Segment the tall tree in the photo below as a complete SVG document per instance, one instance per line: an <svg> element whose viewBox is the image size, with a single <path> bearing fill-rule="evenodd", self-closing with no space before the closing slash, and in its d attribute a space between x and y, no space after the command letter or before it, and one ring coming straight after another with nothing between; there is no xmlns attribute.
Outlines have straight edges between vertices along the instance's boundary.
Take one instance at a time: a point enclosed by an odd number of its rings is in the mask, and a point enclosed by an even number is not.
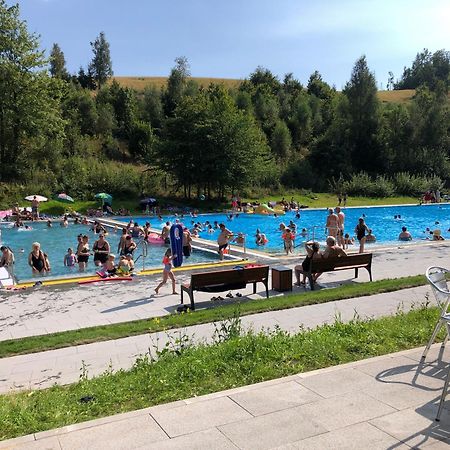
<svg viewBox="0 0 450 450"><path fill-rule="evenodd" d="M57 150L56 141L62 137L63 129L59 108L62 91L61 82L50 78L45 68L47 62L42 51L39 50L39 39L37 35L28 33L26 22L21 20L19 6L15 5L8 7L4 0L0 0L0 180L14 178L36 161L43 162L49 156L41 153L47 149ZM48 145L51 139L55 145Z"/></svg>
<svg viewBox="0 0 450 450"><path fill-rule="evenodd" d="M50 56L50 72L53 77L67 80L69 77L66 67L66 63L63 51L61 49L57 43L54 43L52 49Z"/></svg>
<svg viewBox="0 0 450 450"><path fill-rule="evenodd" d="M379 114L379 102L377 96L377 90L375 76L370 71L367 64L366 57L362 56L356 62L351 74L351 78L344 88L343 93L348 98L349 115L350 119L349 130L349 143L352 149L352 161L357 170L362 170L372 173L378 173L378 171L382 171L384 162L383 154L377 139L379 130L380 119Z"/></svg>
<svg viewBox="0 0 450 450"><path fill-rule="evenodd" d="M180 104L182 98L185 92L188 77L190 76L190 67L187 58L183 56L175 58L176 65L172 68L167 84L167 89L164 95L164 102L165 112L167 116L172 116L176 107Z"/></svg>
<svg viewBox="0 0 450 450"><path fill-rule="evenodd" d="M89 65L89 70L99 89L100 89L113 74L112 66L112 62L110 54L110 46L105 37L104 32L101 32L94 42L91 42L91 47L94 55L92 60Z"/></svg>

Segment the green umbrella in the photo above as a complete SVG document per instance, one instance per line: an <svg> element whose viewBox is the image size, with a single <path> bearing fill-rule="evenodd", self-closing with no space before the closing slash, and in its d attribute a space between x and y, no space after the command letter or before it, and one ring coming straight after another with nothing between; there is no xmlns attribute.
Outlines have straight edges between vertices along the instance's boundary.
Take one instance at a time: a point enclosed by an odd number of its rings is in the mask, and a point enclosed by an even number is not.
<svg viewBox="0 0 450 450"><path fill-rule="evenodd" d="M98 193L95 195L95 199L100 199L105 200L112 201L112 196L109 194L105 193L101 192L103 193Z"/></svg>
<svg viewBox="0 0 450 450"><path fill-rule="evenodd" d="M95 199L99 199L102 200L102 206L105 202L105 201L110 204L112 203L112 196L109 194L105 193L101 192L103 193L98 193L95 195Z"/></svg>

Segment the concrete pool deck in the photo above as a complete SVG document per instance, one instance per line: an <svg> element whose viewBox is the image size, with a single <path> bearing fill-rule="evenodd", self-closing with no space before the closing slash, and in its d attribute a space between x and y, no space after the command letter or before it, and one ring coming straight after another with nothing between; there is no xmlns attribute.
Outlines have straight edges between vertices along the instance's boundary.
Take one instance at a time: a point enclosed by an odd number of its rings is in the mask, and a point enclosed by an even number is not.
<svg viewBox="0 0 450 450"><path fill-rule="evenodd" d="M139 277L131 282L97 283L80 286L76 284L35 288L22 291L8 292L0 292L0 341L88 327L162 316L172 313L180 303L180 295L171 295L168 285L162 288L159 295L154 295L154 289L160 279L160 275L145 277ZM424 274L427 267L435 265L449 266L450 242L444 241L418 246L406 246L374 251L372 270L374 280ZM366 282L369 280L366 270L360 270L359 279L353 280L353 271L343 271L324 274L319 280L322 287L334 287L343 283ZM212 294L200 293L195 295L202 307L213 307L217 304L209 302ZM299 258L277 258L271 264L282 264L292 268L299 263ZM190 271L176 273L178 284L190 280ZM240 291L252 298L250 285L246 290ZM304 288L294 287L294 292L305 292ZM271 296L282 295L271 290Z"/></svg>

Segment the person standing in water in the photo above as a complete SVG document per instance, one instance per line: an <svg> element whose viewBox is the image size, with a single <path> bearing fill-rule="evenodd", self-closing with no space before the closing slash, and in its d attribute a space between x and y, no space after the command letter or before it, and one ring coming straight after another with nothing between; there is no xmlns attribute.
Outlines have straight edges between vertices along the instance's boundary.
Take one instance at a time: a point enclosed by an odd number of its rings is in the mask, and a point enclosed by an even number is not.
<svg viewBox="0 0 450 450"><path fill-rule="evenodd" d="M28 263L32 269L33 274L43 274L49 271L49 263L48 258L46 258L44 253L41 249L40 244L41 243L35 242L32 245L32 250L29 255L28 259Z"/></svg>
<svg viewBox="0 0 450 450"><path fill-rule="evenodd" d="M222 222L219 226L220 230L220 235L219 233L217 241L218 245L218 252L220 256L220 260L223 260L224 256L223 256L225 250L228 246L230 238L233 237L233 232L227 229L223 223Z"/></svg>
<svg viewBox="0 0 450 450"><path fill-rule="evenodd" d="M333 211L332 207L328 209L328 214L327 218L326 225L325 233L329 236L336 238L336 237L338 233L338 222L339 220L337 214Z"/></svg>
<svg viewBox="0 0 450 450"><path fill-rule="evenodd" d="M345 215L342 211L340 207L341 206L339 206L335 208L335 212L338 218L338 225L337 242L339 246L343 247L344 245L344 237L345 219Z"/></svg>
<svg viewBox="0 0 450 450"><path fill-rule="evenodd" d="M363 253L364 251L364 245L366 241L366 232L368 233L369 232L369 228L367 226L363 217L360 217L358 223L355 228L355 232L358 240L360 243L359 253Z"/></svg>

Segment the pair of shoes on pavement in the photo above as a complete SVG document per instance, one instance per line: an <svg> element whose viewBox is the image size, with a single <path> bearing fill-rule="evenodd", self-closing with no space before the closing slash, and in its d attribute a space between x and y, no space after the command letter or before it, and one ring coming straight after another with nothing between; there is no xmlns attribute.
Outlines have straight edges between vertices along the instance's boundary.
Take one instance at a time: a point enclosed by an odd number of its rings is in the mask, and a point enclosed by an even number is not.
<svg viewBox="0 0 450 450"><path fill-rule="evenodd" d="M213 301L220 301L224 300L224 298L220 296L216 297L213 297L212 296L211 301L215 302Z"/></svg>

